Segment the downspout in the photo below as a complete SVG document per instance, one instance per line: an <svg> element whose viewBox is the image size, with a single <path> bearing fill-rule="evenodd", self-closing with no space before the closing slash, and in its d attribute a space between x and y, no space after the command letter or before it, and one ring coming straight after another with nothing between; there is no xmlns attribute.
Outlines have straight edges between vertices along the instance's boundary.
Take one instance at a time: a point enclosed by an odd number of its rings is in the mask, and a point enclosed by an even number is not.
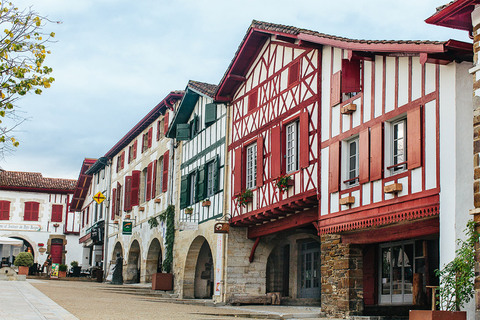
<svg viewBox="0 0 480 320"><path fill-rule="evenodd" d="M106 279L109 270L108 259L108 247L109 231L109 227L110 223L109 221L110 213L109 215L110 210L110 206L112 199L110 199L111 195L111 166L112 160L108 159L105 169L105 174L108 174L107 185L107 193L106 197L109 199L105 205L106 210L105 217L105 223L104 228L105 232L104 239L104 257L103 261L104 261L103 265L104 269L104 279Z"/></svg>

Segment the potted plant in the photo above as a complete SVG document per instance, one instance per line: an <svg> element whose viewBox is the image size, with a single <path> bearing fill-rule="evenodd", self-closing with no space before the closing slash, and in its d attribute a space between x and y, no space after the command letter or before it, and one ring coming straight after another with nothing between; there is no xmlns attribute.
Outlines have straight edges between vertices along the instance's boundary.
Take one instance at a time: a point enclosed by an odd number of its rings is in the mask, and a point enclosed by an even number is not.
<svg viewBox="0 0 480 320"><path fill-rule="evenodd" d="M432 319L466 320L466 311L459 311L464 305L472 299L475 293L474 285L475 249L476 242L478 244L479 234L475 230L475 221L469 221L465 230L466 236L465 240L456 239L458 248L455 252L455 258L440 270L435 270L436 274L440 279L440 283L438 296L440 300L438 304L441 310L410 310L409 320Z"/></svg>
<svg viewBox="0 0 480 320"><path fill-rule="evenodd" d="M16 257L14 263L15 266L18 266L18 274L21 275L28 275L29 269L33 264L34 262L33 255L29 252L20 252Z"/></svg>
<svg viewBox="0 0 480 320"><path fill-rule="evenodd" d="M291 176L289 175L282 175L276 179L276 187L282 192L286 191L290 185L291 186L292 186L294 182Z"/></svg>
<svg viewBox="0 0 480 320"><path fill-rule="evenodd" d="M152 279L152 290L160 290L169 291L173 290L173 273L171 273L172 266L173 260L173 248L175 232L174 226L175 220L175 205L169 205L165 211L161 214L158 217L160 221L166 221L166 232L165 239L166 247L165 258L161 266L161 271L163 272L153 274Z"/></svg>
<svg viewBox="0 0 480 320"><path fill-rule="evenodd" d="M193 208L191 207L187 207L188 208L185 208L184 212L186 213L184 214L191 215L193 212Z"/></svg>
<svg viewBox="0 0 480 320"><path fill-rule="evenodd" d="M238 206L246 206L248 203L253 201L253 191L249 189L247 189L242 193L241 193L234 197L236 201Z"/></svg>
<svg viewBox="0 0 480 320"><path fill-rule="evenodd" d="M59 267L58 277L60 278L62 277L66 277L66 273L68 266L64 264L60 264Z"/></svg>
<svg viewBox="0 0 480 320"><path fill-rule="evenodd" d="M202 201L202 206L205 207L209 207L211 205L211 201L207 198Z"/></svg>
<svg viewBox="0 0 480 320"><path fill-rule="evenodd" d="M70 264L72 268L72 274L73 272L72 276L75 277L79 277L81 272L81 267L79 266L77 261L72 261Z"/></svg>
<svg viewBox="0 0 480 320"><path fill-rule="evenodd" d="M157 217L154 216L154 217L149 218L148 223L150 227L150 229L156 228L159 224L158 219L157 221Z"/></svg>

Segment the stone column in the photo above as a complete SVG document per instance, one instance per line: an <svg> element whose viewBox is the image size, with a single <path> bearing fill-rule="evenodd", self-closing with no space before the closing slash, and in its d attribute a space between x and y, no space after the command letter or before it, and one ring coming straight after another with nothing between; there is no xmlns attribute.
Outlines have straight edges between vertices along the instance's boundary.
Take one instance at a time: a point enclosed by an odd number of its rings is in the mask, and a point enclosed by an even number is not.
<svg viewBox="0 0 480 320"><path fill-rule="evenodd" d="M355 245L345 244L341 244L341 235L332 234L321 236L321 274L322 288L321 305L322 309L328 316L337 317L343 317L355 315L361 315L363 311L363 260L361 247Z"/></svg>

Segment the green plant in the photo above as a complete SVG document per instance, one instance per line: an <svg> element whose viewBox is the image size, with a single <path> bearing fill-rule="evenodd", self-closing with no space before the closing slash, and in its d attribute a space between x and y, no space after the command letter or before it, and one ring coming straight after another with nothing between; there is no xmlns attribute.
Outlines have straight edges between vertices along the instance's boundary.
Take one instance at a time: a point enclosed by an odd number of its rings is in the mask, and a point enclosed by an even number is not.
<svg viewBox="0 0 480 320"><path fill-rule="evenodd" d="M163 262L162 266L162 270L166 272L166 273L170 273L172 269L173 259L173 249L175 233L174 225L175 221L175 206L170 204L163 213L158 216L161 222L166 222L166 234L165 238L166 246L165 260Z"/></svg>
<svg viewBox="0 0 480 320"><path fill-rule="evenodd" d="M187 214L192 214L193 212L193 208L192 207L188 207L184 209L186 215Z"/></svg>
<svg viewBox="0 0 480 320"><path fill-rule="evenodd" d="M276 179L276 187L282 192L287 190L289 185L289 181L293 180L291 179L293 178L289 175L282 175Z"/></svg>
<svg viewBox="0 0 480 320"><path fill-rule="evenodd" d="M78 262L76 261L72 261L70 264L72 268L78 267Z"/></svg>
<svg viewBox="0 0 480 320"><path fill-rule="evenodd" d="M34 262L33 255L29 252L20 252L16 257L14 263L15 266L23 266L30 267L32 266Z"/></svg>
<svg viewBox="0 0 480 320"><path fill-rule="evenodd" d="M151 217L148 221L148 223L150 227L150 229L156 228L159 224L158 219L157 221L157 217Z"/></svg>
<svg viewBox="0 0 480 320"><path fill-rule="evenodd" d="M475 222L471 220L467 224L465 231L466 239L464 240L457 239L457 244L458 248L455 252L455 258L440 270L435 270L436 276L440 277L440 284L438 296L440 297L439 305L441 309L448 311L458 311L473 297L475 292L474 287L474 278L475 274L474 270L475 262L475 245L478 241L479 237L479 233L475 231Z"/></svg>
<svg viewBox="0 0 480 320"><path fill-rule="evenodd" d="M59 267L59 271L67 271L68 266L64 264L60 264Z"/></svg>
<svg viewBox="0 0 480 320"><path fill-rule="evenodd" d="M253 191L249 189L247 189L242 193L241 193L234 197L236 201L238 206L246 206L249 201L250 203L253 197Z"/></svg>

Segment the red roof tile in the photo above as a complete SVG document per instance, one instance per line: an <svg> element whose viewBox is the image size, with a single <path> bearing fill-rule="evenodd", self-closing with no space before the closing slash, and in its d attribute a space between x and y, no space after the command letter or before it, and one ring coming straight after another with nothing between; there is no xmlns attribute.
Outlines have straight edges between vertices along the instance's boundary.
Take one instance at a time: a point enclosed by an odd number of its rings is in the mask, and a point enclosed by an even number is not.
<svg viewBox="0 0 480 320"><path fill-rule="evenodd" d="M189 87L195 90L212 98L214 98L217 89L217 85L209 84L207 83L190 80L188 84Z"/></svg>
<svg viewBox="0 0 480 320"><path fill-rule="evenodd" d="M47 178L43 177L41 173L31 172L0 171L0 189L24 189L22 188L30 189L46 189L53 190L74 191L76 184L77 180L69 179L51 178Z"/></svg>

